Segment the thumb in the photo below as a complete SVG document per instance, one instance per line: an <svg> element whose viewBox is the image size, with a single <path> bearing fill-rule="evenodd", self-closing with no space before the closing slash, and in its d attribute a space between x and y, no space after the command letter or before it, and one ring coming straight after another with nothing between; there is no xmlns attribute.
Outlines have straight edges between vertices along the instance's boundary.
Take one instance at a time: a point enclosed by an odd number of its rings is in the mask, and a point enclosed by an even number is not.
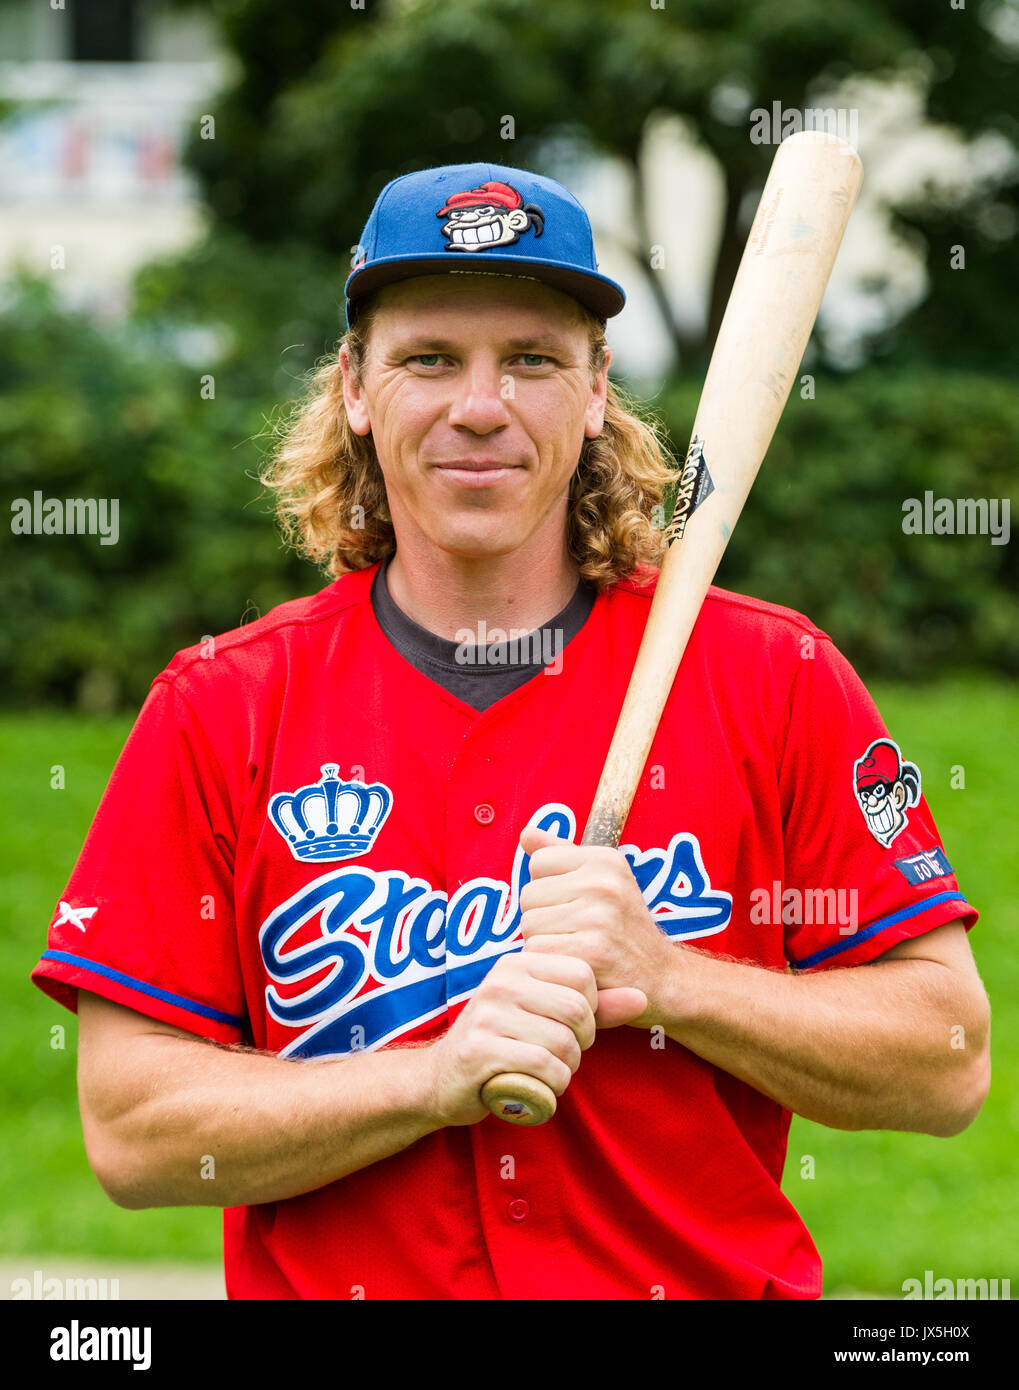
<svg viewBox="0 0 1019 1390"><path fill-rule="evenodd" d="M598 1005L595 1016L597 1028L610 1028L632 1023L648 1009L647 995L639 989L628 987L616 987L598 991Z"/></svg>
<svg viewBox="0 0 1019 1390"><path fill-rule="evenodd" d="M551 831L542 829L535 825L528 825L520 834L520 845L525 854L529 855L544 847L564 843L563 838Z"/></svg>

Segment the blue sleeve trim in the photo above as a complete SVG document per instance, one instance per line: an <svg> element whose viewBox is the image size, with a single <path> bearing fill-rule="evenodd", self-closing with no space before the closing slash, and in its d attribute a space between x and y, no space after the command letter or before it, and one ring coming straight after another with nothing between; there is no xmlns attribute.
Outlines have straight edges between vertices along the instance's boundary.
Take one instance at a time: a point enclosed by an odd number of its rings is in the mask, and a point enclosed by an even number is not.
<svg viewBox="0 0 1019 1390"><path fill-rule="evenodd" d="M795 970L806 970L869 939L885 929L898 923L912 918L926 911L930 908L952 900L967 901L962 893L950 891L935 895L876 921L864 929L849 936L798 962L789 962Z"/></svg>
<svg viewBox="0 0 1019 1390"><path fill-rule="evenodd" d="M150 997L157 999L203 1017L241 1029L247 1025L247 1018L240 1018L158 988L85 958L61 951L49 950L42 954L41 960L51 960L79 967Z"/></svg>

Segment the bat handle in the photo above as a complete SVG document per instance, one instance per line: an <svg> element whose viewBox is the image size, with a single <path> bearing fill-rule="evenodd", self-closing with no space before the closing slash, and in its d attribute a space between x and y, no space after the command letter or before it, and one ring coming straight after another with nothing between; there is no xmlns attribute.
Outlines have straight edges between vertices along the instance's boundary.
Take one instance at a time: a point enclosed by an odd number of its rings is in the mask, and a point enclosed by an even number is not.
<svg viewBox="0 0 1019 1390"><path fill-rule="evenodd" d="M557 1103L554 1092L544 1083L524 1074L505 1073L490 1077L481 1090L481 1099L492 1114L512 1124L523 1126L536 1126L544 1123L554 1115ZM608 796L597 801L589 818L581 844L618 847L623 823L629 810L632 794L624 805Z"/></svg>
<svg viewBox="0 0 1019 1390"><path fill-rule="evenodd" d="M490 1078L481 1089L481 1099L492 1114L512 1124L523 1126L536 1126L544 1123L556 1112L556 1095L544 1082L520 1073L502 1073Z"/></svg>

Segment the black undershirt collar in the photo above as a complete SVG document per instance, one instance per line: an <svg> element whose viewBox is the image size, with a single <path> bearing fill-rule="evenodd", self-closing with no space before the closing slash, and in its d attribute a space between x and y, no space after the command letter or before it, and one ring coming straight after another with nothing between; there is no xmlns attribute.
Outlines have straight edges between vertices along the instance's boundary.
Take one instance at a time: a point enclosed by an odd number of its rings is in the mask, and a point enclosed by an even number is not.
<svg viewBox="0 0 1019 1390"><path fill-rule="evenodd" d="M479 712L557 662L566 644L580 631L589 616L597 596L596 587L582 580L568 604L544 625L521 636L488 642L477 646L445 639L418 625L395 604L385 580L389 558L380 567L372 584L370 597L379 626L392 644L418 671ZM488 635L500 636L493 627Z"/></svg>

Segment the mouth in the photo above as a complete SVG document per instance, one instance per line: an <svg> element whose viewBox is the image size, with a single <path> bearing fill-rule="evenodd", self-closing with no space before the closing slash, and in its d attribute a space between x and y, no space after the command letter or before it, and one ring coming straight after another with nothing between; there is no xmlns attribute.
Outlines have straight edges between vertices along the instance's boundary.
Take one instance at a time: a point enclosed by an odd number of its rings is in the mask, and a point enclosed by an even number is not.
<svg viewBox="0 0 1019 1390"><path fill-rule="evenodd" d="M525 467L518 465L508 465L496 460L467 460L434 465L435 469L454 484L471 487L479 487L494 486L515 474L526 472Z"/></svg>
<svg viewBox="0 0 1019 1390"><path fill-rule="evenodd" d="M470 226L454 226L450 233L450 241L455 245L467 245L490 244L499 240L500 234L500 228L498 224L493 222L483 222Z"/></svg>
<svg viewBox="0 0 1019 1390"><path fill-rule="evenodd" d="M894 814L890 806L886 803L884 807L877 813L869 812L875 830L881 833L885 833L893 828L894 822Z"/></svg>

